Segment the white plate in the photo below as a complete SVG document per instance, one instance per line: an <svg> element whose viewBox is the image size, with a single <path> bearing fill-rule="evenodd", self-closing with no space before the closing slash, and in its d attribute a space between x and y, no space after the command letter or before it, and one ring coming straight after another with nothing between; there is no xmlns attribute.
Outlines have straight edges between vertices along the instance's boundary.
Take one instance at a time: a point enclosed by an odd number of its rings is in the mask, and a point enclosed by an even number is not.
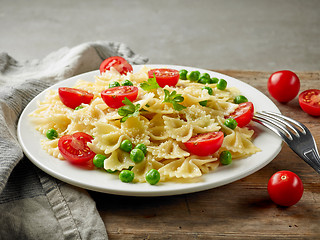
<svg viewBox="0 0 320 240"><path fill-rule="evenodd" d="M35 130L29 119L28 114L37 108L37 101L44 99L45 91L34 98L26 107L20 117L18 125L18 138L23 149L27 157L38 167L50 175L63 181L86 189L102 192L120 195L141 196L153 196L174 195L195 192L213 188L230 183L245 177L257 171L274 159L281 149L282 143L281 139L269 131L255 123L251 123L256 130L257 136L254 140L254 144L263 151L246 158L233 161L231 165L219 167L216 171L204 174L198 182L186 183L176 183L170 182L160 183L154 186L147 183L124 183L119 180L117 174L109 174L103 171L95 170L86 170L75 167L71 165L66 161L62 161L51 156L43 150L40 145L40 139L45 137ZM249 85L231 77L218 73L201 69L181 66L163 65L146 65L153 67L166 67L179 70L184 69L189 71L196 70L209 73L211 77L223 78L228 82L228 86L236 86L254 105L256 111L266 110L280 113L279 109L274 105L272 101L259 91ZM57 89L63 86L72 87L79 78L88 81L94 81L94 76L99 75L99 71L94 71L79 75L58 83L48 89ZM133 67L135 72L142 67L138 65Z"/></svg>

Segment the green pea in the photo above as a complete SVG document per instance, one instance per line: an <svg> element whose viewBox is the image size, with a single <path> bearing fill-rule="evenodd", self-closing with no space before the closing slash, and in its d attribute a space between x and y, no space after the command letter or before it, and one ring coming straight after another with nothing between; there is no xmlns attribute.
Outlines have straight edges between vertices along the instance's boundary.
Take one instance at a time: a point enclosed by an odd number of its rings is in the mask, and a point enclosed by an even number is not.
<svg viewBox="0 0 320 240"><path fill-rule="evenodd" d="M227 151L222 151L220 154L219 159L221 163L221 164L226 165L227 165L231 164L232 160L232 156L230 152L231 151L229 151L225 150Z"/></svg>
<svg viewBox="0 0 320 240"><path fill-rule="evenodd" d="M198 83L205 84L209 83L210 81L210 79L204 77L200 77L198 81Z"/></svg>
<svg viewBox="0 0 320 240"><path fill-rule="evenodd" d="M127 140L123 140L120 145L120 149L126 152L130 152L132 149L133 148L132 143L130 140L126 139Z"/></svg>
<svg viewBox="0 0 320 240"><path fill-rule="evenodd" d="M195 82L199 80L200 72L198 71L190 71L192 72L188 72L187 75L187 79L191 81L195 81Z"/></svg>
<svg viewBox="0 0 320 240"><path fill-rule="evenodd" d="M219 79L215 77L214 77L210 79L210 84L218 83Z"/></svg>
<svg viewBox="0 0 320 240"><path fill-rule="evenodd" d="M128 183L133 181L134 177L134 173L132 171L128 170L122 170L119 175L119 179L123 182Z"/></svg>
<svg viewBox="0 0 320 240"><path fill-rule="evenodd" d="M152 169L148 171L145 176L146 181L150 184L153 185L157 184L160 180L160 175L159 171L155 169Z"/></svg>
<svg viewBox="0 0 320 240"><path fill-rule="evenodd" d="M109 88L117 87L120 86L120 83L116 81L113 82L112 81L109 85Z"/></svg>
<svg viewBox="0 0 320 240"><path fill-rule="evenodd" d="M79 110L84 108L84 107L80 105L81 106L77 106L74 110Z"/></svg>
<svg viewBox="0 0 320 240"><path fill-rule="evenodd" d="M202 88L203 90L206 89L207 90L209 95L213 95L213 89L210 87L206 86Z"/></svg>
<svg viewBox="0 0 320 240"><path fill-rule="evenodd" d="M230 128L231 129L235 129L238 124L234 118L229 118L225 120L224 125Z"/></svg>
<svg viewBox="0 0 320 240"><path fill-rule="evenodd" d="M179 71L180 79L185 80L187 80L187 75L188 71L184 69L183 69Z"/></svg>
<svg viewBox="0 0 320 240"><path fill-rule="evenodd" d="M248 102L248 100L245 96L241 95L237 96L234 98L234 103L238 104L246 102Z"/></svg>
<svg viewBox="0 0 320 240"><path fill-rule="evenodd" d="M58 137L58 134L56 130L54 129L49 129L46 133L47 138L51 140L52 140Z"/></svg>
<svg viewBox="0 0 320 240"><path fill-rule="evenodd" d="M106 158L107 157L101 154L96 154L93 159L93 163L96 167L101 168L105 167L104 166L104 162Z"/></svg>
<svg viewBox="0 0 320 240"><path fill-rule="evenodd" d="M220 79L217 84L218 85L216 85L219 90L225 90L227 86L227 81L223 79Z"/></svg>
<svg viewBox="0 0 320 240"><path fill-rule="evenodd" d="M114 173L118 171L116 170L106 169L106 172L110 173Z"/></svg>
<svg viewBox="0 0 320 240"><path fill-rule="evenodd" d="M202 106L206 107L208 102L208 100L203 100L205 101L201 101L198 103Z"/></svg>
<svg viewBox="0 0 320 240"><path fill-rule="evenodd" d="M130 157L131 159L134 163L138 163L142 162L145 156L142 150L137 148L133 149L130 153Z"/></svg>
<svg viewBox="0 0 320 240"><path fill-rule="evenodd" d="M133 83L129 80L125 80L122 84L122 86L133 86Z"/></svg>
<svg viewBox="0 0 320 240"><path fill-rule="evenodd" d="M135 149L139 149L143 151L144 155L148 154L147 153L147 148L145 144L140 143L136 145L135 148Z"/></svg>
<svg viewBox="0 0 320 240"><path fill-rule="evenodd" d="M199 80L201 78L205 78L209 80L210 79L210 75L207 73L201 73L199 77Z"/></svg>

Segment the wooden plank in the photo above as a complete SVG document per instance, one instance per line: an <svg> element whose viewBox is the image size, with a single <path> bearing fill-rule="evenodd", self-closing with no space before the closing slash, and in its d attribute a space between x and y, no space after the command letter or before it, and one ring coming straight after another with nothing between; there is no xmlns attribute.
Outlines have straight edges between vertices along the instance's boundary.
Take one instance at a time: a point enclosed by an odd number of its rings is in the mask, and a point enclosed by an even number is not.
<svg viewBox="0 0 320 240"><path fill-rule="evenodd" d="M259 171L247 177L233 183L213 189L196 193L175 196L146 198L138 197L127 197L91 192L90 193L96 201L98 209L106 226L110 239L320 239L320 176L284 144L281 152L272 162ZM267 182L274 172L285 169L293 171L299 175L303 182L305 190L301 201L292 207L286 208L276 206L269 198L267 191ZM283 114L302 122L310 128L319 146L320 146L320 118L313 117L306 114L300 109L297 98L285 105L274 101ZM267 91L267 80L271 73L267 72L239 71L227 70L221 71L217 71L234 77L251 85L270 97ZM301 72L297 73L301 81L301 91L312 88L320 88L320 71L315 72Z"/></svg>

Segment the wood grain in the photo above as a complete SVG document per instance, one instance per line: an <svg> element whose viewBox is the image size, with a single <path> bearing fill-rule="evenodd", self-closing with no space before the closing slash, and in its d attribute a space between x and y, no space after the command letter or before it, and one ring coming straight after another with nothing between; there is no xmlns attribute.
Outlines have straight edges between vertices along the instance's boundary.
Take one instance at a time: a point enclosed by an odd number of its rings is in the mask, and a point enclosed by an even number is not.
<svg viewBox="0 0 320 240"><path fill-rule="evenodd" d="M291 150L287 145L283 145L283 149L273 161L261 170L247 177L230 184L210 190L195 193L176 196L144 198L140 197L126 197L94 192L90 192L96 203L109 235L109 239L254 239L320 239L320 176ZM288 208L279 207L270 201L267 191L267 182L273 173L283 169L292 171L298 174L303 182L305 190L302 199L295 205ZM309 116L300 109L297 98L287 104L281 104L274 101L283 114L302 122L310 129L313 134L318 146L320 146L320 118ZM215 70L243 81L251 85L270 97L267 90L267 80L271 73L263 72L222 70ZM320 71L315 72L297 72L301 82L301 91L312 88L320 88Z"/></svg>

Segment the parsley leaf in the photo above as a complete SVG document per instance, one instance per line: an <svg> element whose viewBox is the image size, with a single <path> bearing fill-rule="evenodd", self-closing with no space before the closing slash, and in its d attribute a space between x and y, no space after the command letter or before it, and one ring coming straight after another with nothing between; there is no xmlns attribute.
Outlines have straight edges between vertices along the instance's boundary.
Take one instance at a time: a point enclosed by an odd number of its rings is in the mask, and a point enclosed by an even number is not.
<svg viewBox="0 0 320 240"><path fill-rule="evenodd" d="M145 81L140 84L140 86L143 90L148 91L153 90L151 89L156 89L160 87L157 82L156 79L155 74L153 74L154 77L153 78L149 78L148 81Z"/></svg>
<svg viewBox="0 0 320 240"><path fill-rule="evenodd" d="M118 108L118 114L124 117L120 119L121 124L122 123L125 122L128 118L139 115L139 112L140 104L134 105L128 98L124 98L126 99L122 101L125 105L125 106Z"/></svg>
<svg viewBox="0 0 320 240"><path fill-rule="evenodd" d="M186 107L178 103L184 101L184 97L180 94L177 94L176 91L174 91L171 93L166 89L164 89L165 95L164 101L162 102L167 102L172 104L174 109L178 111L180 111L186 108Z"/></svg>

